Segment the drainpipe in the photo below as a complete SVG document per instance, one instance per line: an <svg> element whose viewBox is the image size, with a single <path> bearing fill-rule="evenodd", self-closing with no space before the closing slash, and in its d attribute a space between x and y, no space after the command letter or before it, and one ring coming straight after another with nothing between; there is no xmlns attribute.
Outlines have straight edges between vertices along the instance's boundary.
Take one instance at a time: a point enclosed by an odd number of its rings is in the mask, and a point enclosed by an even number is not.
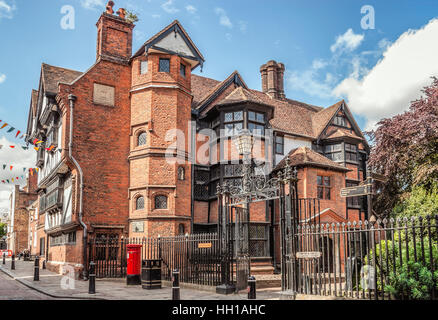
<svg viewBox="0 0 438 320"><path fill-rule="evenodd" d="M79 164L73 156L72 154L73 138L73 113L75 101L77 100L77 97L71 94L67 97L70 103L70 125L69 148L69 157L72 161L78 170L79 174L80 186L79 185L80 190L79 213L79 221L83 229L83 261L84 265L83 274L84 280L88 280L87 263L87 230L88 230L86 225L83 221L83 172Z"/></svg>

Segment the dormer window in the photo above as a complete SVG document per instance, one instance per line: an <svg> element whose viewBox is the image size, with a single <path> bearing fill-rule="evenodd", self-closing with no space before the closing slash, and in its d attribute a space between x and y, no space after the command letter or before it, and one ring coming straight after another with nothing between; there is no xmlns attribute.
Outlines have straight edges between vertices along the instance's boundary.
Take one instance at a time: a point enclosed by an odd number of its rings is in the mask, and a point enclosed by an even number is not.
<svg viewBox="0 0 438 320"><path fill-rule="evenodd" d="M159 72L163 72L170 73L170 59L160 58L159 61Z"/></svg>

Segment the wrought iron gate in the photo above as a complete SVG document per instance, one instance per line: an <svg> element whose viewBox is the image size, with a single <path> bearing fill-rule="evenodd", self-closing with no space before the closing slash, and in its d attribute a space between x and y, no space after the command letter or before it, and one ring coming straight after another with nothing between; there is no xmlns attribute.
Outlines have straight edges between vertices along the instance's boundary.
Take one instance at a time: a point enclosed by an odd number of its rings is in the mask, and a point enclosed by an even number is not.
<svg viewBox="0 0 438 320"><path fill-rule="evenodd" d="M234 246L236 266L236 290L244 290L247 286L247 279L251 273L250 268L249 243L249 231L248 210L247 208L239 207L232 207L232 210L235 212L236 222L234 226Z"/></svg>

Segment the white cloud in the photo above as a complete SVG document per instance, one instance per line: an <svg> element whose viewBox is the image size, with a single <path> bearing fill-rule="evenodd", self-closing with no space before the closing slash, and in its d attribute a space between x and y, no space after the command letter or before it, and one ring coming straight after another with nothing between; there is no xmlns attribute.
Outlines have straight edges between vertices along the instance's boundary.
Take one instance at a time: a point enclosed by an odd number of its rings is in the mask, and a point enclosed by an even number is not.
<svg viewBox="0 0 438 320"><path fill-rule="evenodd" d="M4 82L5 82L6 79L6 75L5 74L1 74L0 72L0 84Z"/></svg>
<svg viewBox="0 0 438 320"><path fill-rule="evenodd" d="M36 154L34 150L28 150L26 151L18 146L14 149L8 147L15 144L11 142L5 137L0 138L0 143L3 147L0 153L0 210L9 209L9 195L13 188L13 184L5 184L1 183L1 180L10 179L19 177L19 182L21 186L25 185L25 179L20 178L23 174L26 179L22 168L35 168ZM3 169L3 164L9 165L4 171ZM15 166L11 172L10 165Z"/></svg>
<svg viewBox="0 0 438 320"><path fill-rule="evenodd" d="M247 29L248 23L247 21L242 21L242 20L238 22L240 31L243 33L246 33Z"/></svg>
<svg viewBox="0 0 438 320"><path fill-rule="evenodd" d="M188 12L192 14L195 14L197 12L197 8L192 5L187 5L185 8L187 11Z"/></svg>
<svg viewBox="0 0 438 320"><path fill-rule="evenodd" d="M6 18L10 19L13 17L13 13L16 9L16 7L15 0L0 0L0 19L2 18Z"/></svg>
<svg viewBox="0 0 438 320"><path fill-rule="evenodd" d="M353 74L341 82L334 90L334 94L339 97L346 97L353 112L365 116L368 120L367 129L372 129L380 119L398 114L408 109L410 102L420 97L422 88L432 83L430 77L438 74L438 28L438 19L434 19L421 29L417 30L409 30L402 35L392 44L382 42L381 45L387 45L387 50L383 53L383 57L366 75L361 78Z"/></svg>
<svg viewBox="0 0 438 320"><path fill-rule="evenodd" d="M161 17L161 15L159 14L152 14L152 18L157 19Z"/></svg>
<svg viewBox="0 0 438 320"><path fill-rule="evenodd" d="M233 25L231 21L227 15L226 11L222 8L217 7L216 9L215 7L215 12L219 17L220 18L219 22L221 25L231 29L232 27L233 29Z"/></svg>
<svg viewBox="0 0 438 320"><path fill-rule="evenodd" d="M94 10L99 9L105 7L105 5L104 0L81 0L81 4L83 8L90 10Z"/></svg>
<svg viewBox="0 0 438 320"><path fill-rule="evenodd" d="M339 35L336 39L335 43L332 45L330 49L332 53L339 52L349 51L349 52L353 51L361 44L364 39L364 35L357 34L356 35L350 27L343 35Z"/></svg>
<svg viewBox="0 0 438 320"><path fill-rule="evenodd" d="M332 94L332 84L334 80L334 76L330 73L327 73L324 80L319 80L318 76L321 71L327 66L327 62L321 59L317 59L313 61L312 66L308 69L304 71L293 71L291 72L286 70L286 79L288 87L295 91L300 91L310 95L317 96L324 99L330 98Z"/></svg>
<svg viewBox="0 0 438 320"><path fill-rule="evenodd" d="M161 5L162 9L166 12L170 14L174 14L180 11L173 5L173 0L169 0L167 1Z"/></svg>

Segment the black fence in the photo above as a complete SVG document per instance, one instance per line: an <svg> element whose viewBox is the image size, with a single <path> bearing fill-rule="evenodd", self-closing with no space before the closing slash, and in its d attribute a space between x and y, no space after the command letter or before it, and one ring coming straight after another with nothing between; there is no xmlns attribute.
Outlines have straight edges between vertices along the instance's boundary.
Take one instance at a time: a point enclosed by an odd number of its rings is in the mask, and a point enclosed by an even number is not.
<svg viewBox="0 0 438 320"><path fill-rule="evenodd" d="M102 238L92 239L89 244L89 257L88 261L93 261L96 265L96 278L121 278L126 277L127 261L127 244L137 244L142 245L141 254L141 260L162 260L162 280L172 281L172 270L178 269L180 272L180 282L211 286L215 286L220 284L220 258L219 243L216 232L211 234L198 234L183 236L151 238L132 238L120 239Z"/></svg>
<svg viewBox="0 0 438 320"><path fill-rule="evenodd" d="M299 294L330 295L364 299L437 299L438 279L438 216L424 218L420 217L407 219L393 219L373 222L361 221L351 223L333 224L315 224L299 225L296 237L296 266L286 266L288 275L294 282Z"/></svg>

